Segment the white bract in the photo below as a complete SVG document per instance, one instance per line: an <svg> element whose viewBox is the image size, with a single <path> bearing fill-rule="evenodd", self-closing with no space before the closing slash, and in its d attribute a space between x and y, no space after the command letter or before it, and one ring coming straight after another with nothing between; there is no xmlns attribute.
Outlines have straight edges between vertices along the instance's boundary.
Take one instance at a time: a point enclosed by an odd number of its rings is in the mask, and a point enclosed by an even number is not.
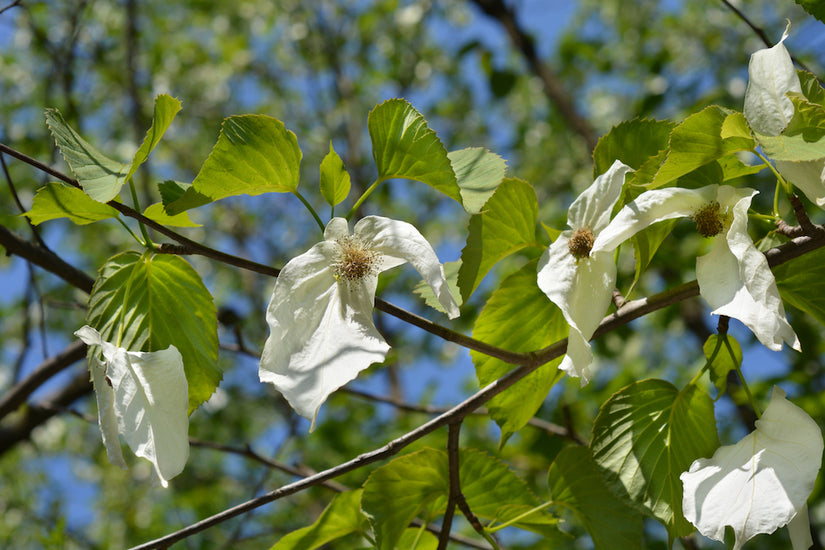
<svg viewBox="0 0 825 550"><path fill-rule="evenodd" d="M779 43L771 48L759 50L752 55L749 64L749 81L744 104L744 114L749 124L754 131L767 136L777 136L783 132L794 116L794 105L786 94L790 92L802 93L801 84L791 58L783 43L789 34L787 28ZM822 159L795 162L779 160L775 162L777 169L784 178L797 187L813 202L821 207L825 207L825 149Z"/></svg>
<svg viewBox="0 0 825 550"><path fill-rule="evenodd" d="M680 475L683 485L683 511L686 518L704 535L715 540L724 541L725 526L731 526L735 534L734 550L738 550L746 542L759 533L770 533L787 524L789 529L794 550L806 550L812 543L809 530L806 501L812 490L820 467L823 448L822 434L816 422L801 409L785 399L785 391L774 386L771 402L760 419L756 421L756 429L735 445L719 447L711 459L702 458L693 462L688 471Z"/></svg>
<svg viewBox="0 0 825 550"><path fill-rule="evenodd" d="M594 241L608 224L614 206L620 195L625 176L632 169L617 160L605 173L601 175L571 204L568 214L568 225L571 229L564 231L541 256L538 266L537 285L561 310L570 328L566 354L559 368L571 376L580 377L582 386L586 385L593 376L591 351L589 341L599 324L610 303L616 279L616 266L611 251L591 251Z"/></svg>
<svg viewBox="0 0 825 550"><path fill-rule="evenodd" d="M89 346L101 346L104 362L93 356L89 361L97 400L100 431L111 463L126 468L117 433L122 435L135 454L151 461L163 487L168 487L168 481L183 470L189 454L188 431L188 386L184 371L182 356L174 346L156 352L133 352L104 341L96 330L87 325L73 333Z"/></svg>
<svg viewBox="0 0 825 550"><path fill-rule="evenodd" d="M748 211L752 198L758 192L745 188L737 189L730 186L710 185L696 190L677 188L658 189L645 192L623 208L596 240L592 250L601 252L613 250L631 236L657 222L682 217L689 217L696 222L698 232L705 237L717 236L709 252L697 259L696 274L701 294L712 308L712 313L738 319L752 331L762 344L775 351L781 350L783 341L800 351L798 338L786 319L785 312L773 275L763 254L756 249L747 231Z"/></svg>
<svg viewBox="0 0 825 550"><path fill-rule="evenodd" d="M372 316L378 274L408 261L421 275L452 319L459 315L458 307L448 289L443 268L433 249L416 228L407 223L376 216L368 216L359 221L350 236L345 218L334 218L326 225L323 241L287 263L277 279L266 316L271 332L264 346L259 371L260 381L272 383L298 413L312 422L310 432L314 429L319 408L330 394L354 378L371 364L384 361L389 346L374 326Z"/></svg>

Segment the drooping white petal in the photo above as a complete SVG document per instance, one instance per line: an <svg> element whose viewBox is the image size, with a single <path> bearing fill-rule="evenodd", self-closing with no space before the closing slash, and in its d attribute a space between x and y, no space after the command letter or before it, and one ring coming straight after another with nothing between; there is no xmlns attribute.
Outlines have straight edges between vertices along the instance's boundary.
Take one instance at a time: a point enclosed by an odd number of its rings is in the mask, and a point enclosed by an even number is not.
<svg viewBox="0 0 825 550"><path fill-rule="evenodd" d="M825 207L825 158L816 160L799 162L785 161L775 161L776 168L785 179L803 192L810 201L821 207Z"/></svg>
<svg viewBox="0 0 825 550"><path fill-rule="evenodd" d="M152 352L128 352L119 347L112 361L107 364L107 372L114 388L114 404L119 430L135 454L151 461L162 485L167 488L168 481L183 470L189 454L188 433L188 387L184 372L182 356L173 345L164 350Z"/></svg>
<svg viewBox="0 0 825 550"><path fill-rule="evenodd" d="M752 54L749 64L749 80L744 103L744 114L752 129L762 134L773 136L780 134L788 124L794 115L794 106L785 93L792 91L802 93L801 85L790 56L782 42L787 38L788 28L779 43L771 48L760 50Z"/></svg>
<svg viewBox="0 0 825 550"><path fill-rule="evenodd" d="M571 205L568 212L568 225L573 229L586 228L591 230L595 236L605 228L610 220L613 207L620 196L625 177L632 169L617 159L606 172L597 177L594 181Z"/></svg>
<svg viewBox="0 0 825 550"><path fill-rule="evenodd" d="M698 189L668 188L651 190L642 194L633 201L622 208L608 225L597 237L593 247L593 251L611 251L616 249L620 244L656 222L683 217L690 217L700 208L717 197L718 185L711 185Z"/></svg>
<svg viewBox="0 0 825 550"><path fill-rule="evenodd" d="M277 279L266 315L271 331L263 350L259 371L260 381L272 383L298 413L311 421L313 430L319 408L331 393L354 378L371 364L383 361L390 348L373 324L372 312L377 276L371 275L350 284L336 281L332 266L338 251L336 242L325 240L287 263ZM340 225L335 218L328 226L326 233L340 239Z"/></svg>
<svg viewBox="0 0 825 550"><path fill-rule="evenodd" d="M98 411L98 421L103 443L111 463L124 469L127 468L121 449L118 433L118 424L114 406L114 391L111 386L111 381L106 382L106 366L96 357L90 357L90 367Z"/></svg>
<svg viewBox="0 0 825 550"><path fill-rule="evenodd" d="M105 361L101 362L93 357L90 363L97 399L101 434L110 460L113 464L125 466L116 435L121 434L137 456L145 457L153 463L155 471L164 487L168 486L168 480L182 472L188 457L188 384L185 376L182 357L174 346L156 352L131 352L103 340L98 332L89 326L85 326L74 333L86 344L101 346Z"/></svg>
<svg viewBox="0 0 825 550"><path fill-rule="evenodd" d="M792 550L808 550L813 544L810 528L810 521L808 515L807 503L797 513L787 526L792 545Z"/></svg>
<svg viewBox="0 0 825 550"><path fill-rule="evenodd" d="M697 258L696 272L701 294L713 309L712 314L724 315L738 319L750 329L763 345L775 351L781 350L783 341L795 349L800 350L798 338L786 319L784 307L773 276L764 255L756 249L747 231L747 212L755 191L747 189L735 189L729 186L722 186L719 190L719 202L726 205L732 205L733 219L725 236L719 235L708 254Z"/></svg>
<svg viewBox="0 0 825 550"><path fill-rule="evenodd" d="M433 290L437 298L451 319L459 316L459 310L448 288L443 267L431 245L414 226L408 223L377 216L368 216L358 221L354 228L354 235L367 242L382 255L381 271L408 262L419 272L424 280Z"/></svg>
<svg viewBox="0 0 825 550"><path fill-rule="evenodd" d="M592 367L592 354L589 341L603 317L609 305L616 279L617 270L611 253L607 252L596 253L577 261L568 248L569 239L573 232L568 230L562 233L543 254L539 261L537 280L539 288L560 308L570 328L566 354L559 368L572 376L581 378L581 386L587 385L594 374Z"/></svg>
<svg viewBox="0 0 825 550"><path fill-rule="evenodd" d="M785 399L785 392L775 386L771 401L761 419L756 422L756 430L734 445L720 447L710 459L698 459L680 477L683 484L683 512L686 517L704 536L723 542L725 526L731 526L736 534L735 550L759 533L770 533L787 524L799 514L806 513L805 506L820 467L823 448L822 434L816 422L801 409ZM794 544L802 544L799 537Z"/></svg>

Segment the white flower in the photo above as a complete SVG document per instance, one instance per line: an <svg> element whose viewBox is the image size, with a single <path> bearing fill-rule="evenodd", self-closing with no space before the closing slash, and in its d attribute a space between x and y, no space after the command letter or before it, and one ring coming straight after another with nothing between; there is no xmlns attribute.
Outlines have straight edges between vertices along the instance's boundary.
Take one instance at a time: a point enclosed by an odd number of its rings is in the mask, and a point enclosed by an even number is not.
<svg viewBox="0 0 825 550"><path fill-rule="evenodd" d="M801 84L791 58L783 43L788 35L787 27L781 41L771 48L759 50L752 55L749 64L749 81L744 104L744 114L753 131L769 136L776 136L782 133L794 116L794 105L786 94L790 92L802 93ZM825 150L821 159L797 162L789 161L775 161L776 167L782 176L798 188L813 202L821 207L825 207Z"/></svg>
<svg viewBox="0 0 825 550"><path fill-rule="evenodd" d="M796 335L786 319L784 308L772 273L763 254L756 249L747 231L748 210L752 198L757 192L748 188L737 189L730 186L711 185L698 189L665 188L645 192L621 210L597 239L593 247L593 251L611 251L633 235L656 222L681 217L690 217L696 222L698 232L705 237L719 235L706 255L697 258L696 273L701 294L713 309L712 313L736 318L749 328L762 344L775 351L781 350L783 341L799 351L800 345Z"/></svg>
<svg viewBox="0 0 825 550"><path fill-rule="evenodd" d="M561 310L570 328L566 355L559 368L571 376L580 377L582 386L586 385L594 374L591 367L592 357L589 341L599 324L610 303L616 279L616 269L612 251L592 252L593 243L608 223L614 206L620 195L626 173L633 170L618 160L571 204L568 214L568 225L571 229L563 232L543 254L539 261L537 281L540 288Z"/></svg>
<svg viewBox="0 0 825 550"><path fill-rule="evenodd" d="M719 447L711 459L699 459L693 462L688 471L680 475L683 485L683 509L685 517L705 536L723 542L725 527L731 526L735 534L734 550L738 550L746 542L759 533L770 533L787 524L789 529L794 550L806 550L812 543L810 536L806 502L812 490L820 467L823 448L822 434L816 422L801 409L785 399L785 391L775 386L771 401L760 420L756 420L756 429L735 445Z"/></svg>
<svg viewBox="0 0 825 550"><path fill-rule="evenodd" d="M104 362L93 356L89 362L97 399L99 422L102 437L110 462L125 468L117 433L122 435L136 455L150 460L163 487L168 487L168 481L183 470L189 454L188 431L188 385L185 377L182 357L174 346L156 352L132 352L104 341L96 330L87 325L73 333L89 346L101 346Z"/></svg>
<svg viewBox="0 0 825 550"><path fill-rule="evenodd" d="M272 383L298 413L311 421L313 430L319 408L331 393L353 379L371 364L384 361L389 346L374 326L372 316L378 273L409 261L431 287L451 319L459 315L458 307L449 292L443 269L433 249L416 228L407 223L376 216L368 216L359 221L350 236L345 218L333 218L326 227L323 241L287 263L277 279L266 316L271 332L264 346L259 371L260 381Z"/></svg>

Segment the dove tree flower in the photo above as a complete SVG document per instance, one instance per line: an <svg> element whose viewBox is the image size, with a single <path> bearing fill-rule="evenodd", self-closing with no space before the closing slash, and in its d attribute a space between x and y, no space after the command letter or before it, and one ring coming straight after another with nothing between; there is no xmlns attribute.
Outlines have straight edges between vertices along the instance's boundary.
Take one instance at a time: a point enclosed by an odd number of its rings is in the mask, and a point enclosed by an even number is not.
<svg viewBox="0 0 825 550"><path fill-rule="evenodd" d="M822 434L816 422L801 409L787 400L782 388L774 387L770 403L761 418L755 422L756 429L735 445L719 447L712 458L702 458L693 462L688 471L679 475L683 485L683 511L686 518L704 535L712 539L724 542L725 526L731 526L735 534L734 550L738 550L748 540L760 533L771 533L781 526L788 525L794 550L806 550L811 544L806 502L813 488L821 463L823 448Z"/></svg>
<svg viewBox="0 0 825 550"><path fill-rule="evenodd" d="M288 262L277 279L266 316L271 332L264 346L259 369L259 380L272 383L298 413L312 422L310 432L314 429L319 408L330 394L354 378L371 364L383 361L390 347L374 326L372 317L378 274L408 261L421 275L452 319L459 315L458 307L448 289L443 268L431 246L413 225L377 216L367 216L358 222L350 235L345 218L334 218L326 225L323 241Z"/></svg>
<svg viewBox="0 0 825 550"><path fill-rule="evenodd" d="M541 256L538 266L537 284L548 298L560 308L570 328L566 354L559 368L571 376L580 377L582 386L586 385L594 374L591 366L593 358L589 342L610 303L616 279L616 266L611 251L592 251L593 243L608 224L614 206L620 195L625 176L632 168L617 160L606 172L598 177L571 205L568 212L568 225L570 229L563 232Z"/></svg>
<svg viewBox="0 0 825 550"><path fill-rule="evenodd" d="M748 211L755 190L714 184L697 189L670 188L647 191L625 206L595 241L592 249L599 252L612 251L630 237L656 222L682 217L689 217L695 222L700 235L707 238L716 237L710 251L697 259L696 274L701 294L712 308L712 314L729 316L738 319L750 329L763 345L774 351L780 351L783 342L800 351L798 338L786 319L784 307L772 273L763 254L756 249L747 231Z"/></svg>
<svg viewBox="0 0 825 550"><path fill-rule="evenodd" d="M780 40L774 47L760 50L752 54L749 64L749 80L744 102L744 114L749 124L754 131L767 136L778 136L784 131L794 116L795 108L787 93L791 92L802 93L801 84L789 53L783 43L788 36L788 27ZM800 161L776 160L775 165L780 174L798 188L813 202L821 207L825 207L825 149L821 159Z"/></svg>
<svg viewBox="0 0 825 550"><path fill-rule="evenodd" d="M184 371L182 356L175 346L155 352L132 352L103 340L100 334L90 326L85 326L73 333L89 346L101 346L103 362L93 355L90 359L90 367L97 400L99 424L103 441L110 463L127 468L121 452L118 434L122 435L135 454L150 461L163 487L168 487L168 481L183 470L189 454L188 431L188 386Z"/></svg>

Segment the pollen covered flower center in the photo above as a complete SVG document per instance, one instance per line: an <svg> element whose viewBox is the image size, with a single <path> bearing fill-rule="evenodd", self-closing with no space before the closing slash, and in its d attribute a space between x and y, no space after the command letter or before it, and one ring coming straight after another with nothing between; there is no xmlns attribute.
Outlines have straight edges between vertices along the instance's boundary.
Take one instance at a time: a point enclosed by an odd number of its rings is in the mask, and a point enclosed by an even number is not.
<svg viewBox="0 0 825 550"><path fill-rule="evenodd" d="M717 235L723 231L727 217L727 215L721 212L720 204L716 201L711 201L695 212L691 218L696 224L698 233L704 237L708 238Z"/></svg>
<svg viewBox="0 0 825 550"><path fill-rule="evenodd" d="M334 274L337 280L347 283L355 283L370 275L377 275L379 266L380 254L356 236L349 236L336 240L340 250L333 264Z"/></svg>
<svg viewBox="0 0 825 550"><path fill-rule="evenodd" d="M580 228L575 230L569 241L568 246L571 254L577 259L585 258L589 256L595 241L595 237L590 229L584 228Z"/></svg>

